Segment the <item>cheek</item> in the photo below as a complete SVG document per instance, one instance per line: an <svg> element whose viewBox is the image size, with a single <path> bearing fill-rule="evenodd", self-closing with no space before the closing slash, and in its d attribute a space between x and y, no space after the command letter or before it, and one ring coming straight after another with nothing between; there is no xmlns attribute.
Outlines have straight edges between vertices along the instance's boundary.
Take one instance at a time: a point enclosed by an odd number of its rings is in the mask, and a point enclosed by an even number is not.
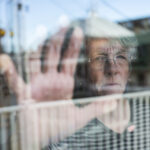
<svg viewBox="0 0 150 150"><path fill-rule="evenodd" d="M104 73L102 72L91 69L90 70L89 74L90 82L93 84L97 84L101 85L103 81L104 77Z"/></svg>
<svg viewBox="0 0 150 150"><path fill-rule="evenodd" d="M127 83L129 76L129 67L125 68L121 71L121 76L125 84L126 83Z"/></svg>

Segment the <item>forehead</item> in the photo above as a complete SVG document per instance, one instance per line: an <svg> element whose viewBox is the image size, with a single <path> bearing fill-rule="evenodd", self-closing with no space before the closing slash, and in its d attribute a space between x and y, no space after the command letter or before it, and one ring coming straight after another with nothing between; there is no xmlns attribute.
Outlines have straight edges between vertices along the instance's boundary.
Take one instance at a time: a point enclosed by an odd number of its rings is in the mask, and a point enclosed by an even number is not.
<svg viewBox="0 0 150 150"><path fill-rule="evenodd" d="M90 39L90 41L89 39L87 43L88 49L88 54L91 55L96 55L102 53L110 54L113 53L123 52L128 51L124 48L123 48L121 44L117 41L105 39Z"/></svg>

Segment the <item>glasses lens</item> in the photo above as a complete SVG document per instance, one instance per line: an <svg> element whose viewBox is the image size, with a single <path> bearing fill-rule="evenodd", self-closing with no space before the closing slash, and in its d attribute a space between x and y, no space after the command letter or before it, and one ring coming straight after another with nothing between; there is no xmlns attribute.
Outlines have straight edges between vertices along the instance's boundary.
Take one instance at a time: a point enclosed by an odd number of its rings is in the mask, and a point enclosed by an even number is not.
<svg viewBox="0 0 150 150"><path fill-rule="evenodd" d="M126 53L120 53L116 55L112 58L107 57L109 56L100 56L93 59L90 59L90 63L91 63L93 68L97 70L102 70L104 67L107 62L109 65L110 61L110 60L114 60L112 61L116 63L114 64L124 67L126 65L128 65L129 59L128 54Z"/></svg>
<svg viewBox="0 0 150 150"><path fill-rule="evenodd" d="M117 54L114 58L115 61L116 59L116 63L119 65L127 65L129 61L129 58L127 53L119 53L121 54Z"/></svg>

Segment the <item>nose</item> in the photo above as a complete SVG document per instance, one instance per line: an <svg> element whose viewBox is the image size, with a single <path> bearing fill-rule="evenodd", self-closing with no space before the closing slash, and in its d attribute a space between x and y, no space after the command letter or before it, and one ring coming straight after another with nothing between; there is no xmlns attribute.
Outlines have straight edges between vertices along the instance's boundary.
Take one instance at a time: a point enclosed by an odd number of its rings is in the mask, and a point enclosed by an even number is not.
<svg viewBox="0 0 150 150"><path fill-rule="evenodd" d="M117 74L119 71L119 69L115 59L111 58L113 59L108 59L105 64L104 67L104 74L108 76L112 76Z"/></svg>

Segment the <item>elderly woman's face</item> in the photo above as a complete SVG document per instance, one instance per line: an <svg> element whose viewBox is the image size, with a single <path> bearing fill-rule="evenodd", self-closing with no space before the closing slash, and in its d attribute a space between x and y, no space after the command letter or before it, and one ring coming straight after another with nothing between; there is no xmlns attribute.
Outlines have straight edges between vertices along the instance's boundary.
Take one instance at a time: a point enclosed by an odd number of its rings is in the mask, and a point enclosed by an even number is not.
<svg viewBox="0 0 150 150"><path fill-rule="evenodd" d="M94 39L89 41L88 44L88 56L89 60L88 67L89 78L92 88L94 88L98 94L99 95L105 95L119 93L123 93L125 89L129 74L129 59L127 50L123 49L119 43L118 42L112 43L111 41L111 43L107 40L98 39Z"/></svg>

